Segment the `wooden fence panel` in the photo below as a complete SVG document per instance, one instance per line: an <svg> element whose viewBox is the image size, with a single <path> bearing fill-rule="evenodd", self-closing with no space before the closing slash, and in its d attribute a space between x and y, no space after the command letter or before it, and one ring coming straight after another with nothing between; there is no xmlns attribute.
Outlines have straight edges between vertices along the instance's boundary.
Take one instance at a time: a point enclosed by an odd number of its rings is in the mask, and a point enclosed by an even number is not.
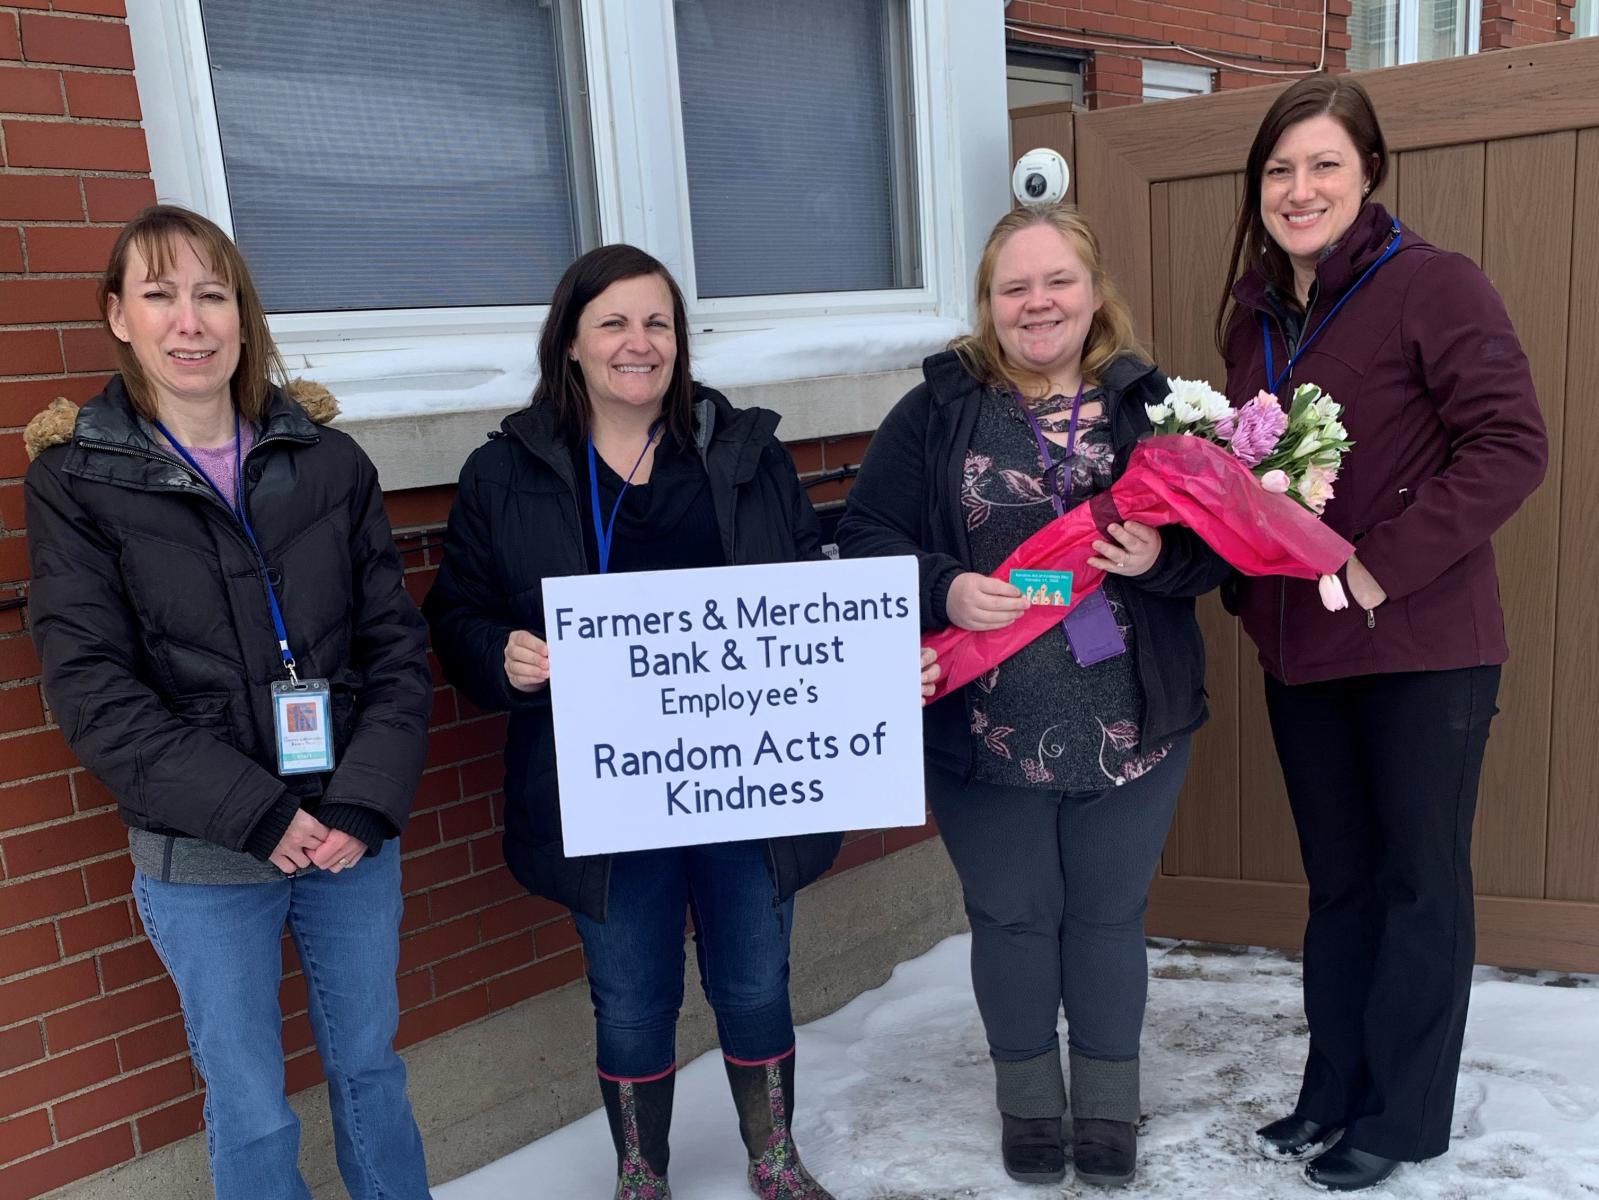
<svg viewBox="0 0 1599 1200"><path fill-rule="evenodd" d="M1572 247L1565 424L1560 494L1559 580L1555 629L1555 658L1546 895L1551 900L1599 902L1599 737L1594 728L1599 711L1599 675L1594 660L1599 641L1599 393L1599 220L1578 221ZM1599 128L1579 134L1574 193L1591 215L1599 191Z"/></svg>
<svg viewBox="0 0 1599 1200"><path fill-rule="evenodd" d="M1568 131L1488 143L1485 163L1483 268L1503 296L1529 360L1549 435L1551 466L1544 484L1494 538L1511 655L1501 683L1499 707L1485 760L1473 852L1478 894L1538 898L1544 897L1553 680L1555 579L1559 568L1558 520L1575 167L1575 135ZM1530 197L1537 197L1537 220L1527 220Z"/></svg>

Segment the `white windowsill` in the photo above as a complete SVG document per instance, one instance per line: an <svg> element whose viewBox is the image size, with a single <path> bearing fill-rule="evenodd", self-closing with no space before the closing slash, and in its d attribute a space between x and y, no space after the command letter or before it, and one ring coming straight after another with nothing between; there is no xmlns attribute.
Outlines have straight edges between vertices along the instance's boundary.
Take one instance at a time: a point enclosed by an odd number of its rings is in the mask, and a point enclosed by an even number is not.
<svg viewBox="0 0 1599 1200"><path fill-rule="evenodd" d="M285 355L291 372L327 386L341 403L339 426L356 438L378 466L384 489L395 490L454 483L465 458L508 413L526 405L536 381L536 339L522 333L334 344ZM961 323L932 315L878 315L785 322L779 327L695 335L691 343L695 377L726 393L736 407L770 407L784 418L779 434L785 442L873 431L894 402L920 379L919 363L962 331Z"/></svg>

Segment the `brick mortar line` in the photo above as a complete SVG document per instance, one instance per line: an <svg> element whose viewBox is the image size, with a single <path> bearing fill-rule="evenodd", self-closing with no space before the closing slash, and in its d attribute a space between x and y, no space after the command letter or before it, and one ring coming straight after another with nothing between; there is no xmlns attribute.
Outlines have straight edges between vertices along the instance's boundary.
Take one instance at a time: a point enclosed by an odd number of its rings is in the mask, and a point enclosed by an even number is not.
<svg viewBox="0 0 1599 1200"><path fill-rule="evenodd" d="M66 382L83 379L92 379L111 374L113 370L109 369L104 371L83 371L37 374L0 375L0 385L8 383L56 382ZM0 335L19 327L0 325Z"/></svg>
<svg viewBox="0 0 1599 1200"><path fill-rule="evenodd" d="M28 332L89 329L104 329L104 323L97 319L82 318L70 321L9 324L0 328L0 332ZM13 377L0 372L0 381ZM22 273L19 277L36 278ZM11 276L19 273L6 273Z"/></svg>
<svg viewBox="0 0 1599 1200"><path fill-rule="evenodd" d="M132 119L93 117L78 117L60 114L15 113L0 111L0 119L20 124L70 126L76 128L141 128L142 119Z"/></svg>
<svg viewBox="0 0 1599 1200"><path fill-rule="evenodd" d="M100 24L127 25L127 18L105 14L83 13L49 9L26 8L14 6L0 6L0 12L8 11L21 15L33 15L55 17L70 20L82 20Z"/></svg>
<svg viewBox="0 0 1599 1200"><path fill-rule="evenodd" d="M23 69L63 69L82 74L91 74L131 78L135 77L135 69L74 64L64 67L57 67L44 63L39 63L25 60L5 60L0 65L0 69L16 68ZM36 13L47 12L47 10L28 9L23 11ZM6 11L2 6L0 12Z"/></svg>
<svg viewBox="0 0 1599 1200"><path fill-rule="evenodd" d="M93 167L25 167L9 165L4 169L7 176L52 176L76 179L101 178L122 178L148 181L151 177L149 171L134 171ZM57 121L59 124L80 126L85 122L74 120ZM24 114L14 114L19 120ZM0 114L1 118L13 114Z"/></svg>
<svg viewBox="0 0 1599 1200"><path fill-rule="evenodd" d="M98 281L103 271L91 272L77 271L31 272L7 273L7 281L14 281L23 279L84 280ZM80 322L89 321L91 318L74 318ZM0 326L0 328L10 328L10 326Z"/></svg>

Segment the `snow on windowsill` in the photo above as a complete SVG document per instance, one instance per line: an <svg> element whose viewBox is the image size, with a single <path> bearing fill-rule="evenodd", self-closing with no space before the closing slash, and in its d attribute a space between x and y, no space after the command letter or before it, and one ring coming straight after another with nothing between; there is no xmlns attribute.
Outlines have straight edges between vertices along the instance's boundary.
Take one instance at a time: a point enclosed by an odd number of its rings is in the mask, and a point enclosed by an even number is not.
<svg viewBox="0 0 1599 1200"><path fill-rule="evenodd" d="M537 380L536 336L524 333L427 336L391 342L288 345L285 354L292 374L302 374L330 388L340 401L343 424L515 408L526 403ZM848 317L797 319L770 328L693 334L691 345L695 377L736 397L740 389L807 379L880 373L913 368L964 330L960 321L928 315L873 314Z"/></svg>

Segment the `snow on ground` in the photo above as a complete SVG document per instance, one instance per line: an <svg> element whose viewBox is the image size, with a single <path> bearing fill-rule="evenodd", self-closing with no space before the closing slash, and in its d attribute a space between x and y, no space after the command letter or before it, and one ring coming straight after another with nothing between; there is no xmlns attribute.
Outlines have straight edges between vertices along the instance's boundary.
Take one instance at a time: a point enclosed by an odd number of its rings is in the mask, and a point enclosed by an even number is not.
<svg viewBox="0 0 1599 1200"><path fill-rule="evenodd" d="M968 980L969 937L960 935L896 969L888 983L799 1031L797 1139L806 1163L839 1200L1037 1200L1052 1196L1110 1196L1099 1188L1022 1186L1008 1181L1000 1164L991 1067ZM1293 1165L1266 1162L1249 1145L1253 1128L1290 1110L1306 1043L1297 962L1279 953L1181 943L1151 943L1152 986L1144 1042L1144 1110L1139 1177L1121 1196L1239 1200L1315 1196ZM1375 1200L1592 1200L1599 1195L1599 978L1477 969L1450 1154L1426 1164L1406 1166L1383 1187L1364 1194ZM469 1176L434 1190L437 1200L608 1200L615 1173L604 1114L596 1112ZM677 1088L671 1179L677 1200L747 1200L734 1115L720 1062L714 1051L685 1066Z"/></svg>

